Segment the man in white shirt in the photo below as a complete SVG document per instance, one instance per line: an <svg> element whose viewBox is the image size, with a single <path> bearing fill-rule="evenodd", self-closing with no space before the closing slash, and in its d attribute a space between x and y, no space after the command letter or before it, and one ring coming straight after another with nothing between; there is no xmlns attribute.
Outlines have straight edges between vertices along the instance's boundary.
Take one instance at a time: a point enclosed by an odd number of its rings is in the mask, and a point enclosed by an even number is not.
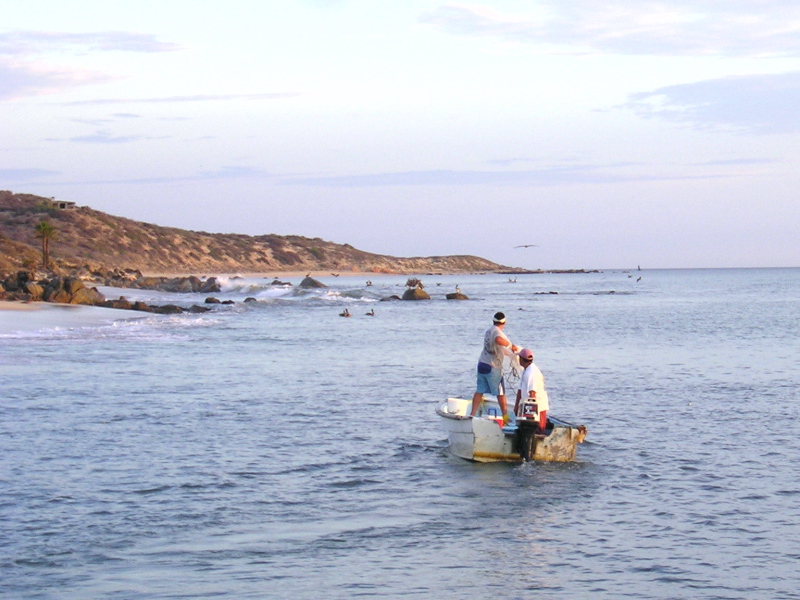
<svg viewBox="0 0 800 600"><path fill-rule="evenodd" d="M520 382L520 388L517 393L515 412L518 416L525 413L523 406L526 401L534 403L538 420L540 432L544 432L547 422L547 412L549 408L549 398L544 386L544 378L540 370L533 362L534 356L532 351L524 347L519 353L520 364L524 369Z"/></svg>

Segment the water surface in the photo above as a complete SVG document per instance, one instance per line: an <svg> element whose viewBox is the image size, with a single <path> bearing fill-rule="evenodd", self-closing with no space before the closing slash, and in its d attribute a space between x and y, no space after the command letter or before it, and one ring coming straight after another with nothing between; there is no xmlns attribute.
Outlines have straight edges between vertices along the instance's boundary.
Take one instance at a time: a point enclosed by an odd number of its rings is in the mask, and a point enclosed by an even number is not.
<svg viewBox="0 0 800 600"><path fill-rule="evenodd" d="M10 598L530 598L798 598L800 547L800 445L795 434L800 396L800 269L620 272L516 276L424 276L430 302L379 302L380 297L401 293L405 277L329 277L327 290L304 292L255 280L229 280L220 296L238 304L201 315L83 318L60 328L50 322L0 335L0 596ZM470 396L481 337L496 310L507 312L509 338L533 349L548 386L553 414L590 428L574 464L477 465L449 456L434 406L448 395ZM204 297L105 289L149 302L201 303ZM444 300L457 284L472 299L466 303ZM347 320L336 315L346 306L354 316Z"/></svg>

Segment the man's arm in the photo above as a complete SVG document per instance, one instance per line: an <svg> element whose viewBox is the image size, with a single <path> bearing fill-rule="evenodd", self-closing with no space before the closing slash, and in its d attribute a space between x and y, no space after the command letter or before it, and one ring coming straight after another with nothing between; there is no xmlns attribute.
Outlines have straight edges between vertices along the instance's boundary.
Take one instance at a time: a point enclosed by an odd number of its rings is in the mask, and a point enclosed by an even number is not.
<svg viewBox="0 0 800 600"><path fill-rule="evenodd" d="M499 345L505 347L510 348L511 352L515 352L519 351L519 347L511 343L506 337L502 336L496 336L495 342Z"/></svg>

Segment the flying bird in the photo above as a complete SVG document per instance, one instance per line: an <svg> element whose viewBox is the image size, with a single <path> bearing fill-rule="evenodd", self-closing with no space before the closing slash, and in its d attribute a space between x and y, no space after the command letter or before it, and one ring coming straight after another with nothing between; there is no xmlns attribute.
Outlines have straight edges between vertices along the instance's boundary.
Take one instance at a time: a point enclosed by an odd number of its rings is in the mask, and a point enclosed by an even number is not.
<svg viewBox="0 0 800 600"><path fill-rule="evenodd" d="M534 244L525 244L527 245L522 245L514 246L514 248L525 248L534 247L538 247L538 245Z"/></svg>

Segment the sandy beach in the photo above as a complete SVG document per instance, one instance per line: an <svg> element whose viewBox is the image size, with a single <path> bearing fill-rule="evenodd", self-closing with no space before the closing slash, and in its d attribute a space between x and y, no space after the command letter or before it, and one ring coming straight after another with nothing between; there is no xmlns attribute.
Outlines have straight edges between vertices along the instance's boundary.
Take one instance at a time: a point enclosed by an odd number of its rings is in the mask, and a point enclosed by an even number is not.
<svg viewBox="0 0 800 600"><path fill-rule="evenodd" d="M0 310L5 311L34 311L44 309L44 303L39 302L35 303L15 301L0 301Z"/></svg>

